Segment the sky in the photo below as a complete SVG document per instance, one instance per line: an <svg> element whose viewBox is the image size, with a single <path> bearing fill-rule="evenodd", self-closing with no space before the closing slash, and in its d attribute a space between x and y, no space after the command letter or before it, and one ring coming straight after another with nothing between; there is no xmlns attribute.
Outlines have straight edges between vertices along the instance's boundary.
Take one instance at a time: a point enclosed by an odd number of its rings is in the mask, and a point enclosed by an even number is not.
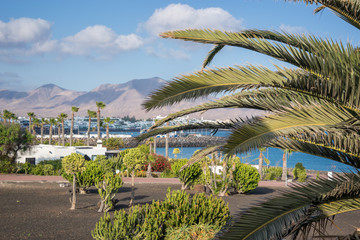
<svg viewBox="0 0 360 240"><path fill-rule="evenodd" d="M104 83L119 84L130 80L157 77L170 80L177 76L194 72L200 70L204 57L213 46L160 38L159 33L170 30L193 28L204 28L231 31L240 31L246 29L256 29L282 31L298 34L312 34L316 36L347 42L358 45L360 39L354 28L327 10L319 14L313 14L315 6L274 0L201 0L183 1L161 0L134 0L130 1L120 0L31 0L0 0L0 89L27 91L51 83L70 90L89 91ZM235 47L227 47L215 57L210 68L252 64L270 67L274 64L282 64L273 59L263 55Z"/></svg>

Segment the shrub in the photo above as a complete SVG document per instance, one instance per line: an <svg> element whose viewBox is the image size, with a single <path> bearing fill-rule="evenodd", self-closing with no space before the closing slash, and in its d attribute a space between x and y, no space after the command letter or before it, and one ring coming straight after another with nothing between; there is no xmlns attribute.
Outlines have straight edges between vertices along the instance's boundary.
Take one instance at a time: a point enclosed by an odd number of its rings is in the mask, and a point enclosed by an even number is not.
<svg viewBox="0 0 360 240"><path fill-rule="evenodd" d="M100 180L96 183L96 187L98 188L98 192L100 196L101 200L100 208L99 208L98 212L106 212L114 208L114 199L115 195L122 186L123 184L122 179L119 175L115 175L115 176L111 173L105 173L104 178Z"/></svg>
<svg viewBox="0 0 360 240"><path fill-rule="evenodd" d="M167 230L167 234L166 235L165 240L191 240L196 239L207 240L214 239L216 233L220 231L220 230L221 229L216 226L207 224L195 224L197 225L185 226L181 227Z"/></svg>
<svg viewBox="0 0 360 240"><path fill-rule="evenodd" d="M42 164L38 164L34 166L33 166L30 171L30 174L35 175L44 175L43 165Z"/></svg>
<svg viewBox="0 0 360 240"><path fill-rule="evenodd" d="M297 162L299 163L296 163L294 170L293 168L293 173L294 179L296 179L300 182L304 182L306 178L306 176L307 176L305 167L301 164L303 163ZM301 175L301 179L300 177Z"/></svg>
<svg viewBox="0 0 360 240"><path fill-rule="evenodd" d="M10 159L9 160L6 156L2 157L0 155L0 173L12 173L16 171L16 166Z"/></svg>
<svg viewBox="0 0 360 240"><path fill-rule="evenodd" d="M151 171L154 172L162 172L168 169L171 169L171 166L169 162L164 156L155 154L150 154L149 158L150 158L154 159L151 162ZM147 162L144 166L143 170L147 170L148 164Z"/></svg>
<svg viewBox="0 0 360 240"><path fill-rule="evenodd" d="M280 167L270 167L268 168L264 168L263 170L265 175L264 180L276 180L280 178L281 178L282 174L282 168Z"/></svg>
<svg viewBox="0 0 360 240"><path fill-rule="evenodd" d="M110 139L105 139L103 142L104 147L106 147L108 149L112 150L116 150L124 147L124 143L122 139L120 138L108 138Z"/></svg>
<svg viewBox="0 0 360 240"><path fill-rule="evenodd" d="M32 166L29 162L25 162L22 166L23 170L24 168L25 174L26 174L30 173Z"/></svg>
<svg viewBox="0 0 360 240"><path fill-rule="evenodd" d="M183 169L183 170L179 172L179 179L182 183L182 190L189 188L191 186L196 183L197 179L201 176L202 172L202 170L199 163L195 163L191 165Z"/></svg>
<svg viewBox="0 0 360 240"><path fill-rule="evenodd" d="M254 189L258 186L258 182L260 181L260 175L255 167L250 166L252 165L238 163L235 168L235 170L233 173L233 185L237 192L241 193L245 193L250 191Z"/></svg>
<svg viewBox="0 0 360 240"><path fill-rule="evenodd" d="M160 174L160 178L174 178L178 176L172 172L174 171L170 170L166 170L164 171Z"/></svg>
<svg viewBox="0 0 360 240"><path fill-rule="evenodd" d="M201 224L215 226L215 228L220 228L226 224L230 217L229 207L222 199L218 199L212 196L206 198L205 194L195 194L191 202L190 195L183 191L176 191L170 192L170 189L164 201L153 201L151 205L134 206L129 209L128 214L125 210L115 211L113 218L107 213L100 219L92 233L93 239L165 239L168 230L179 228L189 225L189 226Z"/></svg>
<svg viewBox="0 0 360 240"><path fill-rule="evenodd" d="M171 171L177 176L179 176L179 171L181 168L183 166L188 163L188 159L178 159L174 160L171 164Z"/></svg>
<svg viewBox="0 0 360 240"><path fill-rule="evenodd" d="M54 169L53 165L49 164L44 164L43 167L43 171L44 175L54 175Z"/></svg>
<svg viewBox="0 0 360 240"><path fill-rule="evenodd" d="M138 170L135 172L135 176L138 177L146 177L146 171L142 170Z"/></svg>
<svg viewBox="0 0 360 240"><path fill-rule="evenodd" d="M86 161L85 164L85 171L76 173L76 178L77 184L81 189L81 193L85 193L87 187L94 186L96 182L103 179L106 172L106 171L100 163L96 161Z"/></svg>

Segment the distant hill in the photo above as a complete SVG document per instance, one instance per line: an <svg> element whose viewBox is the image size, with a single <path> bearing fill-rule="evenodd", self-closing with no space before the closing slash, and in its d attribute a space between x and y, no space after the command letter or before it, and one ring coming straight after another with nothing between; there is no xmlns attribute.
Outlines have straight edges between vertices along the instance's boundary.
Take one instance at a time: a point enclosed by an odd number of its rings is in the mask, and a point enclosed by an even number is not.
<svg viewBox="0 0 360 240"><path fill-rule="evenodd" d="M26 116L28 112L34 112L37 117L55 117L60 113L64 112L70 116L72 106L80 107L77 116L87 116L87 109L96 111L96 101L102 101L107 105L102 111L103 116L123 117L127 115L139 118L151 118L160 115L164 116L175 111L194 106L195 102L183 102L169 108L158 109L153 111L147 112L142 109L141 105L146 97L167 82L157 76L153 78L132 80L125 83L117 84L103 84L88 92L82 92L65 89L53 84L47 84L28 92L21 92L5 90L0 90L0 111L7 109L15 113L19 116ZM193 117L203 117L207 119L225 119L239 117L243 117L258 114L255 110L242 110L223 110L209 111L202 115L193 115ZM197 101L197 103L204 102L204 101Z"/></svg>

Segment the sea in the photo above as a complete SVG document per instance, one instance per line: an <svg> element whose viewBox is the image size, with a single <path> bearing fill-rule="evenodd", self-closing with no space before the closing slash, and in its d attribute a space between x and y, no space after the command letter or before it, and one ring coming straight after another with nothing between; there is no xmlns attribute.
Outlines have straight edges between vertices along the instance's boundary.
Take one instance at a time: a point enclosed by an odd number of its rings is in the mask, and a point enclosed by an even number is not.
<svg viewBox="0 0 360 240"><path fill-rule="evenodd" d="M299 152L294 152L288 155L287 167L291 168L295 167L296 163L301 162L306 169L314 170L319 171L330 171L334 172L351 171L355 171L355 168L351 167L347 165L336 161ZM263 154L269 161L269 166L278 166L282 167L283 150L276 148L268 148ZM203 149L200 147L176 147L180 149L180 153L175 156L173 153L174 147L169 148L169 158L190 158L196 150ZM243 163L247 163L257 165L259 160L260 151L255 151L245 154L239 154L238 156ZM216 136L227 137L231 132L224 130L220 130L214 135ZM130 135L134 137L139 135L139 132L112 132L112 134L126 134ZM208 130L201 130L203 131L191 132L196 133L203 135L210 135L212 131ZM155 149L157 154L165 155L165 148L159 148L159 147ZM266 165L265 161L263 165Z"/></svg>

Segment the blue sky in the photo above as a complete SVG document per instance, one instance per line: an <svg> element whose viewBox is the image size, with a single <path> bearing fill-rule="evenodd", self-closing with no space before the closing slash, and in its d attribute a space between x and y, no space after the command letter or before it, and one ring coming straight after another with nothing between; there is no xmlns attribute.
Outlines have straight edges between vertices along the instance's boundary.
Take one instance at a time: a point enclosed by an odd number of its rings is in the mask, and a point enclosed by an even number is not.
<svg viewBox="0 0 360 240"><path fill-rule="evenodd" d="M176 76L200 70L203 59L212 46L183 42L179 40L162 39L158 37L159 33L166 30L190 28L205 28L238 31L244 29L265 29L310 34L323 37L331 37L336 40L348 41L357 46L360 39L353 33L357 30L338 18L328 10L316 15L312 14L315 7L281 1L262 0L198 0L194 1L140 0L129 1L119 0L106 0L100 1L86 0L1 0L0 5L0 89L21 90L29 90L51 82L68 90L89 91L101 84L110 83L121 83L134 79L150 78L157 76L169 81ZM211 67L217 67L250 64L270 66L278 61L259 54L237 48L227 47L214 60Z"/></svg>

